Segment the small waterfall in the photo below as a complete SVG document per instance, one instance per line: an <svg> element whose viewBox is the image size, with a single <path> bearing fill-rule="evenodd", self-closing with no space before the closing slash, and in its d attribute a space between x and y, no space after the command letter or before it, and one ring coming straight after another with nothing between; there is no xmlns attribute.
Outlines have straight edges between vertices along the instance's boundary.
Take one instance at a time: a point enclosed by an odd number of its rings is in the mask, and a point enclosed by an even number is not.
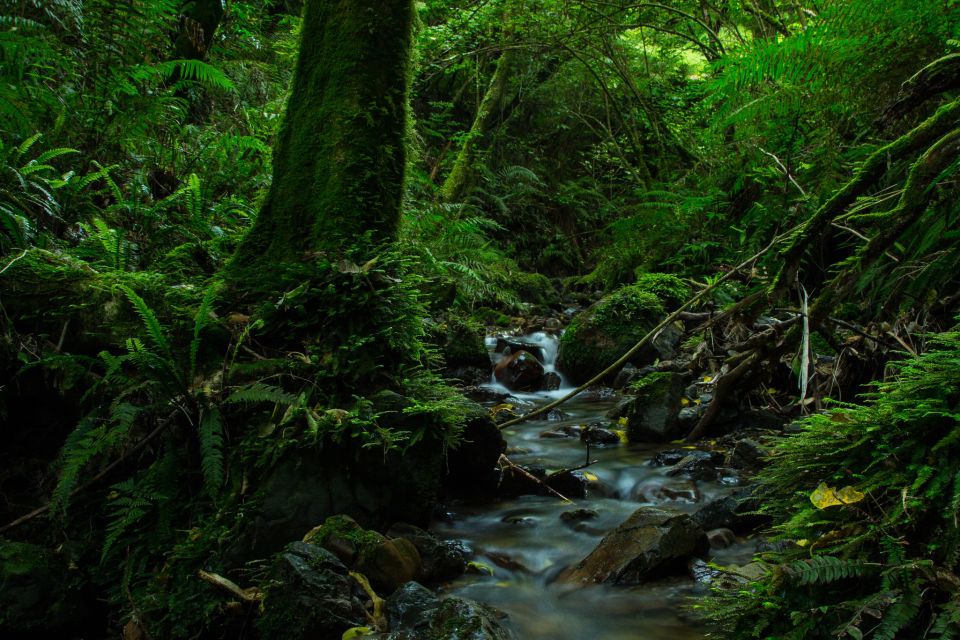
<svg viewBox="0 0 960 640"><path fill-rule="evenodd" d="M497 381L492 372L489 387L498 391L517 396L560 397L572 388L561 372L557 370L556 365L559 348L559 335L542 331L519 336L504 336L488 335L484 341L490 353L494 364L500 359L504 347L509 345L514 352L518 348L524 349L537 357L543 364L545 373L555 373L560 379L560 386L558 390L529 393L518 392L508 389Z"/></svg>

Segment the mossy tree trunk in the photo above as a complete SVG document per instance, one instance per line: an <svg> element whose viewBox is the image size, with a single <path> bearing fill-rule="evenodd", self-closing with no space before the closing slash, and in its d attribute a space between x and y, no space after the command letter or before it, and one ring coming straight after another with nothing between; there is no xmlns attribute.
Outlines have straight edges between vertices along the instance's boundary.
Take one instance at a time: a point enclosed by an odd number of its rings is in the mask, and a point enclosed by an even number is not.
<svg viewBox="0 0 960 640"><path fill-rule="evenodd" d="M299 59L282 125L273 152L273 183L254 225L240 245L231 267L233 278L265 279L279 266L323 253L333 259L356 247L369 251L394 239L400 215L404 178L410 54L414 13L412 0L310 0L306 1Z"/></svg>
<svg viewBox="0 0 960 640"><path fill-rule="evenodd" d="M474 185L476 176L476 165L482 152L489 145L491 132L503 122L513 100L514 95L510 88L519 60L519 53L514 49L506 49L500 56L492 78L475 116L470 130L464 140L454 164L441 189L442 199L447 202L456 202L462 200Z"/></svg>

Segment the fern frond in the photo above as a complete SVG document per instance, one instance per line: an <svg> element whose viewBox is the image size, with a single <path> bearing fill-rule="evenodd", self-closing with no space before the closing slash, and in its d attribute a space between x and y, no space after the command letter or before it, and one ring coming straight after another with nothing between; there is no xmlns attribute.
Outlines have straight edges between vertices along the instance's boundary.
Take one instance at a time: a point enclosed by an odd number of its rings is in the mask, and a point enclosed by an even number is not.
<svg viewBox="0 0 960 640"><path fill-rule="evenodd" d="M148 336L156 349L165 357L171 361L173 360L171 344L154 312L140 296L128 286L121 284L117 286L126 296L141 319Z"/></svg>
<svg viewBox="0 0 960 640"><path fill-rule="evenodd" d="M204 412L200 420L198 432L199 438L201 461L201 467L207 492L211 498L215 499L224 480L223 431L222 417L218 408L213 407Z"/></svg>
<svg viewBox="0 0 960 640"><path fill-rule="evenodd" d="M864 576L873 568L862 560L847 560L831 556L818 556L808 560L802 560L791 563L784 568L786 573L792 577L801 585L811 585L831 583L844 579Z"/></svg>
<svg viewBox="0 0 960 640"><path fill-rule="evenodd" d="M201 342L203 329L210 324L213 318L212 308L221 284L219 281L215 281L208 286L194 319L193 337L192 338L189 351L190 363L190 369L188 382L192 382L196 375L197 371L199 349Z"/></svg>
<svg viewBox="0 0 960 640"><path fill-rule="evenodd" d="M256 382L235 391L224 400L224 404L269 402L286 405L293 405L297 403L297 397L277 387L259 382Z"/></svg>

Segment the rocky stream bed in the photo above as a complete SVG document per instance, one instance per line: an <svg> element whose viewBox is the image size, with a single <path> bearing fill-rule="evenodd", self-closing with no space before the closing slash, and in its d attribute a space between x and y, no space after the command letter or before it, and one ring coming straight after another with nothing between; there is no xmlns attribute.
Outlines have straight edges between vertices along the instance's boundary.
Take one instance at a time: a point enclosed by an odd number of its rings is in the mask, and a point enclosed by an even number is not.
<svg viewBox="0 0 960 640"><path fill-rule="evenodd" d="M445 592L490 604L507 613L519 639L691 639L704 637L704 631L686 615L684 606L706 592L709 582L719 575L707 562L726 566L735 580L738 571L746 573L759 541L744 537L756 523L744 504L747 469L755 461L746 452L754 440L711 441L699 447L665 443L627 442L628 419L610 418L623 410L623 394L603 387L581 394L541 420L532 420L506 429L507 453L502 466L501 499L452 502L431 527L435 534L468 548L472 570L441 588ZM556 371L557 337L541 332L521 337L488 337L492 360L504 362L522 346L544 364L546 390L519 393L493 379L473 392L492 412L523 413L565 394L571 387ZM526 474L541 478L566 501ZM752 455L764 455L758 447Z"/></svg>

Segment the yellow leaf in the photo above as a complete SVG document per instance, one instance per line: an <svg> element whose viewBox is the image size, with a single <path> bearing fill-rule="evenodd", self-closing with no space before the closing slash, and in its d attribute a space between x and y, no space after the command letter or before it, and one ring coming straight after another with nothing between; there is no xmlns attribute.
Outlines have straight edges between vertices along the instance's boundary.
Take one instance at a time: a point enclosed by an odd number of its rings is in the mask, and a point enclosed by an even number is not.
<svg viewBox="0 0 960 640"><path fill-rule="evenodd" d="M713 377L709 376L704 376L702 382L707 383L711 382L713 381Z"/></svg>
<svg viewBox="0 0 960 640"><path fill-rule="evenodd" d="M837 491L837 497L845 504L852 504L861 501L865 498L865 494L856 490L851 486L846 486Z"/></svg>
<svg viewBox="0 0 960 640"><path fill-rule="evenodd" d="M845 504L852 504L861 501L865 498L865 494L856 490L851 486L846 486L838 490L828 486L826 483L822 483L810 494L810 499L813 505L819 509Z"/></svg>
<svg viewBox="0 0 960 640"><path fill-rule="evenodd" d="M620 429L614 429L613 431L618 437L622 443L628 443L627 431Z"/></svg>
<svg viewBox="0 0 960 640"><path fill-rule="evenodd" d="M342 634L341 640L349 640L360 637L372 635L374 631L368 627L362 626L360 627L354 627L347 630Z"/></svg>
<svg viewBox="0 0 960 640"><path fill-rule="evenodd" d="M813 505L819 509L824 509L828 507L843 504L837 497L835 490L822 482L810 495L810 499Z"/></svg>
<svg viewBox="0 0 960 640"><path fill-rule="evenodd" d="M689 405L690 404L690 400L686 397L682 397L680 401L681 406L685 407Z"/></svg>
<svg viewBox="0 0 960 640"><path fill-rule="evenodd" d="M590 482L596 482L600 479L595 474L588 472L584 472L583 477Z"/></svg>
<svg viewBox="0 0 960 640"><path fill-rule="evenodd" d="M809 540L805 539L801 539L796 541L796 544L801 547L805 547L809 545L810 544Z"/></svg>
<svg viewBox="0 0 960 640"><path fill-rule="evenodd" d="M620 426L624 426L624 427L628 426L629 421L629 417L620 417L617 422Z"/></svg>

